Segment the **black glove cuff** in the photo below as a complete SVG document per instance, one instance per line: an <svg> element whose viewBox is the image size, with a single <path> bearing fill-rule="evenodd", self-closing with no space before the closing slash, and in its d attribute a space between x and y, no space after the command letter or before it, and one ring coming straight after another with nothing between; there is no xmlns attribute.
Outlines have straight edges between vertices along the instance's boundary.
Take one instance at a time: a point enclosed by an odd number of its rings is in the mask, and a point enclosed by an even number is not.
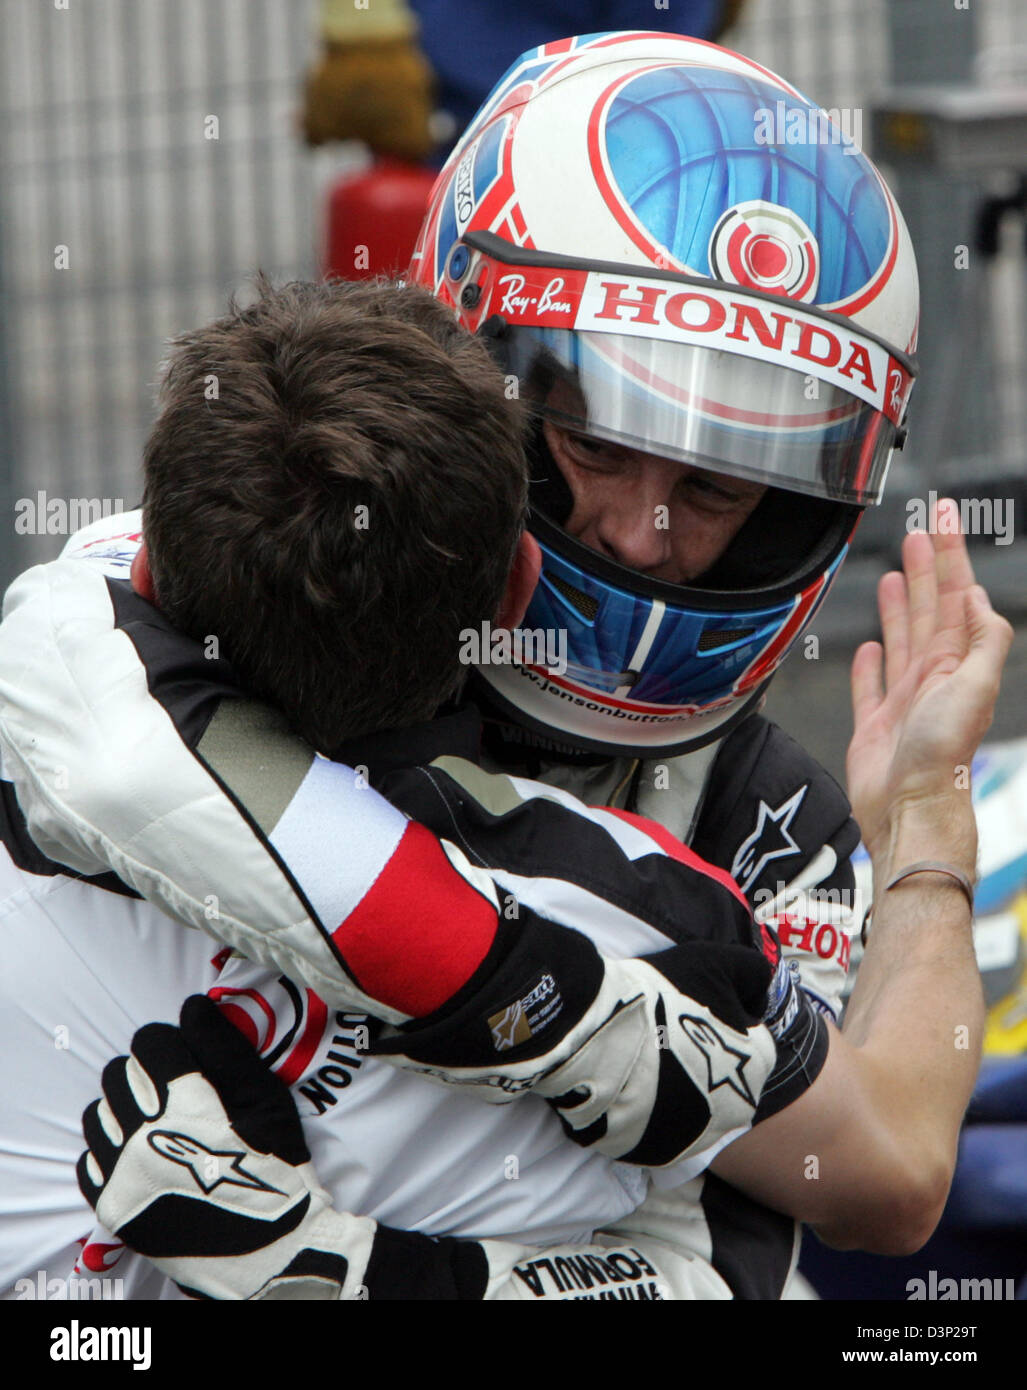
<svg viewBox="0 0 1027 1390"><path fill-rule="evenodd" d="M483 1300L488 1284L489 1268L484 1249L479 1242L446 1237L437 1239L418 1233L399 1230L379 1224L364 1279L368 1300L432 1300L436 1301Z"/></svg>
<svg viewBox="0 0 1027 1390"><path fill-rule="evenodd" d="M516 922L503 923L497 936L497 946L453 1006L403 1027L399 1033L374 1043L370 1051L380 1055L400 1053L417 1061L451 1067L516 1063L549 1053L583 1017L599 993L605 965L593 944L583 934L540 918L523 906Z"/></svg>

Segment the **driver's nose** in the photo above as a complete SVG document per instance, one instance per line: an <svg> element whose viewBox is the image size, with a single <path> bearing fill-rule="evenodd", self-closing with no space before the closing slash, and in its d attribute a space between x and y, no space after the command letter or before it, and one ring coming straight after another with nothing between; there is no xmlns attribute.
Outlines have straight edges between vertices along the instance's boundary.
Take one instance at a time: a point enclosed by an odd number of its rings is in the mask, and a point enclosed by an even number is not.
<svg viewBox="0 0 1027 1390"><path fill-rule="evenodd" d="M601 551L625 566L650 573L658 571L673 561L673 551L670 524L672 495L681 470L679 465L664 460L646 459L640 470L624 480L623 488L604 495L604 505L594 524L594 542Z"/></svg>

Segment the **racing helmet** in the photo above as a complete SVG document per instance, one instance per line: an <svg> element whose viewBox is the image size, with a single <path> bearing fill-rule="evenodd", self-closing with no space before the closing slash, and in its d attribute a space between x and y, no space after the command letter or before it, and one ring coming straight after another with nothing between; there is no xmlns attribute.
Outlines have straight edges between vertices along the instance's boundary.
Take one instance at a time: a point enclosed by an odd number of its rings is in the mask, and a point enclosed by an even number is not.
<svg viewBox="0 0 1027 1390"><path fill-rule="evenodd" d="M496 86L438 176L408 276L450 305L466 328L485 335L509 382L535 411L529 528L543 549L542 575L522 624L527 637L559 634L565 659L555 664L541 640L519 649L539 658L478 667L494 703L517 723L578 749L637 756L676 755L721 737L750 711L828 593L864 507L879 502L893 449L902 445L918 324L918 281L909 233L882 176L836 121L766 67L721 47L689 38L640 31L597 34L542 45L519 58ZM679 465L682 477L737 479L762 486L758 504L711 566L687 583L652 577L576 537L571 490L547 443L547 424L564 439L642 452Z"/></svg>

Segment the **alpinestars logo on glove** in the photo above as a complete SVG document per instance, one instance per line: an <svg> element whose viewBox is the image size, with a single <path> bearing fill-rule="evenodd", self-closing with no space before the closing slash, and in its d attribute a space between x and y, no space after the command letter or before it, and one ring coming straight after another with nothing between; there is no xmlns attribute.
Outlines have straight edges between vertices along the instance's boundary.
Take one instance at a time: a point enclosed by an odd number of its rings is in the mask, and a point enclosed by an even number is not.
<svg viewBox="0 0 1027 1390"><path fill-rule="evenodd" d="M562 1010L563 1000L553 976L547 972L530 991L488 1018L496 1051L505 1051L529 1040L548 1025Z"/></svg>
<svg viewBox="0 0 1027 1390"><path fill-rule="evenodd" d="M688 1038L704 1057L708 1069L707 1086L708 1094L725 1083L742 1098L755 1108L756 1102L742 1068L751 1060L749 1055L724 1043L716 1029L707 1021L701 1018L680 1014L679 1023Z"/></svg>
<svg viewBox="0 0 1027 1390"><path fill-rule="evenodd" d="M208 1194L221 1183L263 1191L281 1193L281 1189L276 1188L242 1168L242 1161L246 1156L242 1150L231 1151L210 1149L199 1141L178 1132L158 1130L148 1135L148 1142L153 1149L167 1159L190 1170L194 1179L203 1192Z"/></svg>

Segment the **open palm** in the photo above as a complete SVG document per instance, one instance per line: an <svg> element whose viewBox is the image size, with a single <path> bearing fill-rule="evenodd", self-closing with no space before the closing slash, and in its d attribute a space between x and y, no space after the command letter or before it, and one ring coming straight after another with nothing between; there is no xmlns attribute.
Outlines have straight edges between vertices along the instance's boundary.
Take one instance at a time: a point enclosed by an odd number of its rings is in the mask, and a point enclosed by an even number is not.
<svg viewBox="0 0 1027 1390"><path fill-rule="evenodd" d="M957 788L969 786L965 772L991 721L1003 666L1012 638L1012 627L992 610L983 589L976 586L963 535L959 535L956 504L947 498L937 506L938 534L912 533L903 543L903 573L891 572L881 579L878 596L884 644L866 643L857 650L851 671L855 729L847 755L848 793L870 853L885 843L896 812L906 806L951 797Z"/></svg>

